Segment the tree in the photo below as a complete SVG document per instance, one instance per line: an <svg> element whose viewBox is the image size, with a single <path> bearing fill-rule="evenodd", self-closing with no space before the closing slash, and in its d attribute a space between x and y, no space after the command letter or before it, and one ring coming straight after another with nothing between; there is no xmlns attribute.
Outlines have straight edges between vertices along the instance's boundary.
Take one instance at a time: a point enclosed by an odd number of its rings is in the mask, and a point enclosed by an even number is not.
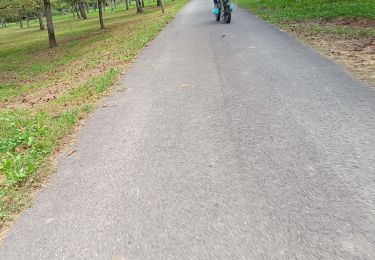
<svg viewBox="0 0 375 260"><path fill-rule="evenodd" d="M23 20L27 20L26 21L28 25L29 18L35 16L35 11L39 4L39 0L0 0L0 20L5 24L6 21L14 22L18 21L22 29L23 27Z"/></svg>
<svg viewBox="0 0 375 260"><path fill-rule="evenodd" d="M38 16L40 30L44 30L45 29L44 27L43 10L43 5L41 1L39 0L37 2L36 8L36 12L37 18Z"/></svg>
<svg viewBox="0 0 375 260"><path fill-rule="evenodd" d="M85 2L84 5L87 12L88 14L89 12L89 6L87 2Z"/></svg>
<svg viewBox="0 0 375 260"><path fill-rule="evenodd" d="M114 10L114 8L115 10L117 5L116 0L110 0L110 4L112 12Z"/></svg>
<svg viewBox="0 0 375 260"><path fill-rule="evenodd" d="M52 48L57 47L57 43L54 31L52 15L51 6L50 0L43 0L45 11L46 18L47 22L48 35L50 48Z"/></svg>
<svg viewBox="0 0 375 260"><path fill-rule="evenodd" d="M128 0L125 0L126 11L127 10L129 10L129 4Z"/></svg>
<svg viewBox="0 0 375 260"><path fill-rule="evenodd" d="M57 0L60 2L60 6L63 7L67 8L69 5L71 8L71 10L74 16L76 15L78 19L87 19L86 10L86 1L78 0ZM66 6L63 5L65 4Z"/></svg>
<svg viewBox="0 0 375 260"><path fill-rule="evenodd" d="M37 14L39 22L40 30L44 30L45 29L44 26L43 14L42 10L38 9L37 12Z"/></svg>
<svg viewBox="0 0 375 260"><path fill-rule="evenodd" d="M138 14L143 13L143 8L142 7L141 0L135 0L136 4L136 9Z"/></svg>
<svg viewBox="0 0 375 260"><path fill-rule="evenodd" d="M165 14L164 4L164 0L159 0L160 2L161 9L163 14Z"/></svg>
<svg viewBox="0 0 375 260"><path fill-rule="evenodd" d="M163 14L165 13L164 7L164 3L163 0L157 0L157 6L160 6Z"/></svg>
<svg viewBox="0 0 375 260"><path fill-rule="evenodd" d="M105 28L103 18L103 0L98 0L98 4L99 16L100 28L103 29Z"/></svg>
<svg viewBox="0 0 375 260"><path fill-rule="evenodd" d="M74 13L75 11L76 13L76 15L78 19L81 19L81 17L79 13L79 10L78 5L75 1L73 4Z"/></svg>
<svg viewBox="0 0 375 260"><path fill-rule="evenodd" d="M87 19L87 17L85 9L85 5L83 1L82 0L78 0L77 3L82 19L85 20Z"/></svg>
<svg viewBox="0 0 375 260"><path fill-rule="evenodd" d="M1 17L0 20L1 26L5 28L6 28L7 24L6 26L6 21L4 17Z"/></svg>

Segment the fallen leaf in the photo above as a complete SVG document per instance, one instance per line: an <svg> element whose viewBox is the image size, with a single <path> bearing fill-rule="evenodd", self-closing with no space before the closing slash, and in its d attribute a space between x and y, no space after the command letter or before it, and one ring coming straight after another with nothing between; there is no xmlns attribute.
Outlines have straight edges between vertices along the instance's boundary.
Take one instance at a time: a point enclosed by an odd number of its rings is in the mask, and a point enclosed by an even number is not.
<svg viewBox="0 0 375 260"><path fill-rule="evenodd" d="M70 156L76 152L78 151L76 150L71 150L68 154L67 156Z"/></svg>
<svg viewBox="0 0 375 260"><path fill-rule="evenodd" d="M185 88L192 87L192 85L184 83L179 86L181 88Z"/></svg>

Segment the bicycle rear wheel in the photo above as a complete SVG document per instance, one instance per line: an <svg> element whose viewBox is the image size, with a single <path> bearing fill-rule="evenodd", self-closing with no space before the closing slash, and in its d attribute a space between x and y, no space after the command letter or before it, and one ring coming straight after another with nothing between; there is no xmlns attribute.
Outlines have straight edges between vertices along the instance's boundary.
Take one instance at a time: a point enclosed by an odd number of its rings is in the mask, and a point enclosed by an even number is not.
<svg viewBox="0 0 375 260"><path fill-rule="evenodd" d="M224 16L225 23L226 22L228 25L231 21L231 14L230 13Z"/></svg>

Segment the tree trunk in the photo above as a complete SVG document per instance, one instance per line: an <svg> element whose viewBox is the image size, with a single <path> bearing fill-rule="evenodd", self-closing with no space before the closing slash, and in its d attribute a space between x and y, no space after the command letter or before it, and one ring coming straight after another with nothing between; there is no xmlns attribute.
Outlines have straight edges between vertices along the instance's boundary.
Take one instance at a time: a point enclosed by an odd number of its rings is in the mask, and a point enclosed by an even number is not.
<svg viewBox="0 0 375 260"><path fill-rule="evenodd" d="M89 5L86 3L84 3L84 5L88 14L89 14Z"/></svg>
<svg viewBox="0 0 375 260"><path fill-rule="evenodd" d="M164 4L164 0L159 0L161 5L162 14L165 14Z"/></svg>
<svg viewBox="0 0 375 260"><path fill-rule="evenodd" d="M78 3L79 9L82 19L86 20L87 18L87 17L84 4L82 1L79 1Z"/></svg>
<svg viewBox="0 0 375 260"><path fill-rule="evenodd" d="M43 0L45 11L46 18L47 22L47 26L48 32L49 42L50 48L51 48L57 47L57 44L55 36L53 24L51 7L50 0Z"/></svg>
<svg viewBox="0 0 375 260"><path fill-rule="evenodd" d="M139 14L143 12L142 5L141 4L141 0L135 0L136 4L137 13Z"/></svg>
<svg viewBox="0 0 375 260"><path fill-rule="evenodd" d="M141 0L142 4L143 9L145 6L144 0Z"/></svg>
<svg viewBox="0 0 375 260"><path fill-rule="evenodd" d="M75 8L73 3L72 5L72 12L74 18L75 16Z"/></svg>
<svg viewBox="0 0 375 260"><path fill-rule="evenodd" d="M74 5L74 10L76 13L78 19L81 19L79 12L79 10L77 2L75 0Z"/></svg>
<svg viewBox="0 0 375 260"><path fill-rule="evenodd" d="M116 10L117 6L116 0L113 0L114 4L114 7Z"/></svg>
<svg viewBox="0 0 375 260"><path fill-rule="evenodd" d="M22 19L20 19L19 23L20 21L20 27L22 30L23 26Z"/></svg>
<svg viewBox="0 0 375 260"><path fill-rule="evenodd" d="M45 29L44 26L43 14L41 10L37 10L37 14L39 22L40 28L40 30L44 30Z"/></svg>
<svg viewBox="0 0 375 260"><path fill-rule="evenodd" d="M103 4L102 0L98 0L98 4L99 16L100 28L102 29L106 28L104 26L103 16L103 12L102 10Z"/></svg>
<svg viewBox="0 0 375 260"><path fill-rule="evenodd" d="M157 6L161 6L161 0L157 0Z"/></svg>

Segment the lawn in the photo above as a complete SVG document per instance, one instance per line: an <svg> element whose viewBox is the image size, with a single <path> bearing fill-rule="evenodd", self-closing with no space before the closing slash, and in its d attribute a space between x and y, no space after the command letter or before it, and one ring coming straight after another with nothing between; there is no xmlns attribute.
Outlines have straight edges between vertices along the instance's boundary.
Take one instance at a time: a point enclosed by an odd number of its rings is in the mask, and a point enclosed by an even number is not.
<svg viewBox="0 0 375 260"><path fill-rule="evenodd" d="M285 29L289 29L300 24L304 27L309 27L308 30L318 33L322 33L341 34L350 37L362 37L375 36L375 28L373 25L375 18L375 0L261 0L235 0L240 6L247 9L268 21L279 25ZM361 24L356 21L365 21Z"/></svg>
<svg viewBox="0 0 375 260"><path fill-rule="evenodd" d="M270 21L277 22L292 20L323 19L332 19L345 17L348 18L364 18L375 19L375 0L261 0L263 1L255 0L235 0L239 5L250 10L265 19Z"/></svg>
<svg viewBox="0 0 375 260"><path fill-rule="evenodd" d="M155 2L146 1L145 13L139 15L135 14L134 3L127 12L121 4L113 12L108 7L104 14L106 29L100 31L97 15L94 11L90 12L87 20L78 20L70 14L54 17L55 30L59 47L52 49L48 48L47 31L39 31L38 24L34 21L29 22L31 27L22 29L17 25L11 24L5 29L0 29L0 231L13 219L16 214L29 205L32 191L33 193L48 176L53 162L53 155L74 131L80 120L95 108L99 99L108 92L110 87L116 83L119 75L146 44L156 36L163 27L185 3L185 0L166 1L166 15L162 15Z"/></svg>

